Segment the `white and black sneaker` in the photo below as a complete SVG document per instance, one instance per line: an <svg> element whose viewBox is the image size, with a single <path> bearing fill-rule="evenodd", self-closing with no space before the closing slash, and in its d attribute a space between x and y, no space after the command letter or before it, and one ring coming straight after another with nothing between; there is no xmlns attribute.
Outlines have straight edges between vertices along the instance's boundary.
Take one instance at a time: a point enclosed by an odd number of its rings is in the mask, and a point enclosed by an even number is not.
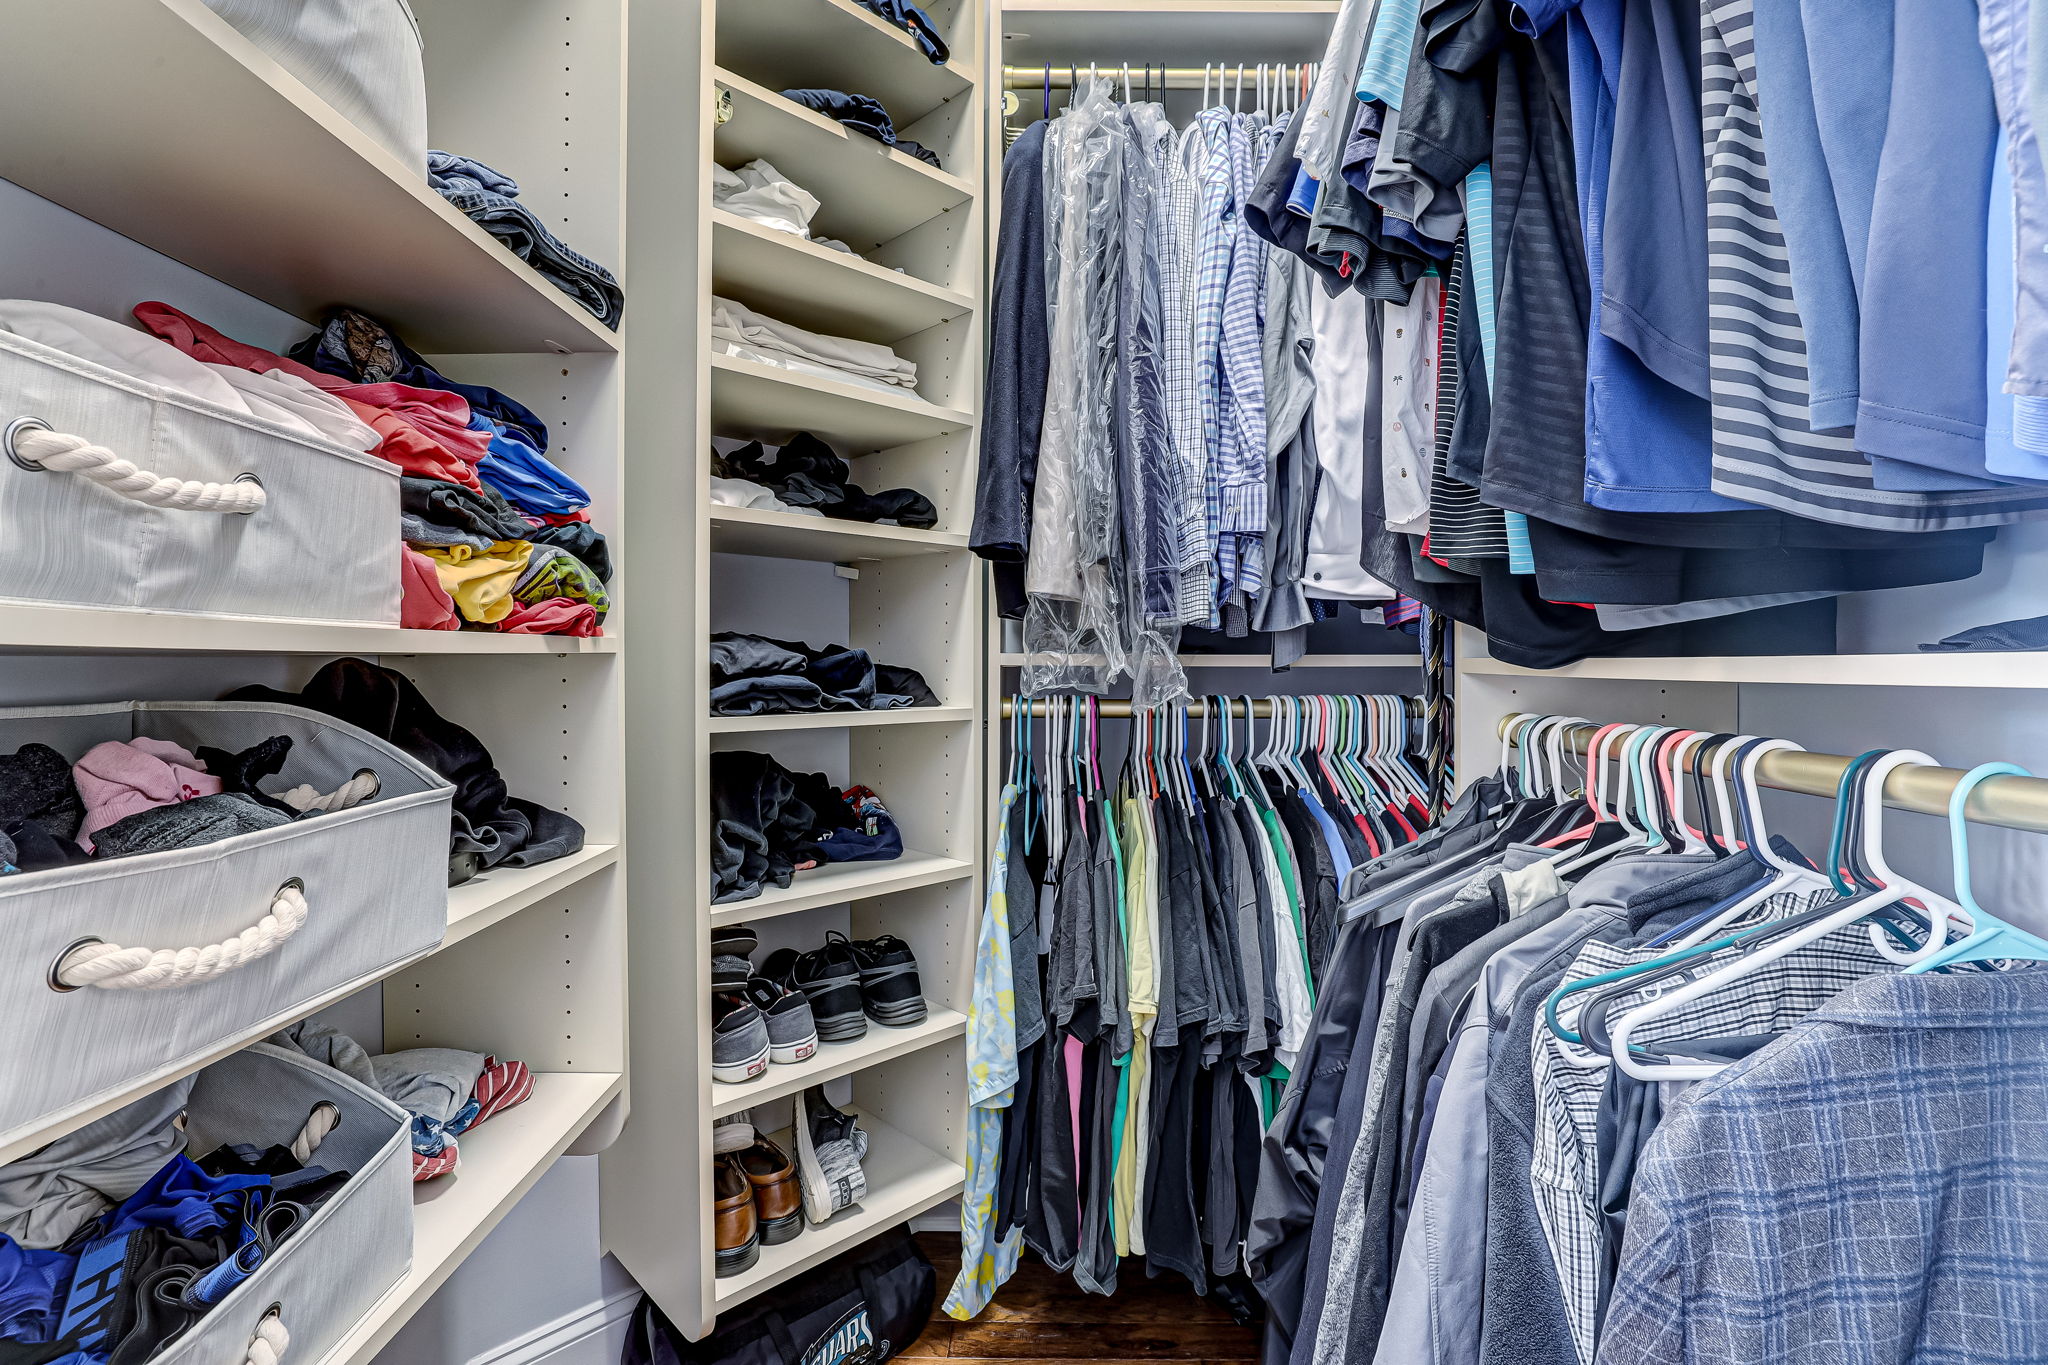
<svg viewBox="0 0 2048 1365"><path fill-rule="evenodd" d="M811 1087L796 1097L794 1133L798 1171L807 1216L813 1224L821 1223L866 1197L866 1183L861 1161L867 1150L867 1135L859 1129L853 1117L838 1110L826 1100L822 1087Z"/></svg>

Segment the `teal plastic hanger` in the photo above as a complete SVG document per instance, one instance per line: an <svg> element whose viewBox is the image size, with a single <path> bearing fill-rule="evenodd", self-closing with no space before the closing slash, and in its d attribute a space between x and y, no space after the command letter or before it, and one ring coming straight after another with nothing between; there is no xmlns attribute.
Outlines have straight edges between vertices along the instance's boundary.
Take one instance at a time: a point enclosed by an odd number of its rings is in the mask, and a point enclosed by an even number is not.
<svg viewBox="0 0 2048 1365"><path fill-rule="evenodd" d="M1972 769L1959 780L1951 796L1948 811L1952 847L1955 900L1971 916L1976 927L1971 934L1926 959L1905 969L1907 974L1918 974L1954 965L2012 959L2048 961L2048 942L1983 910L1974 897L1971 885L1965 805L1972 790L1984 780L1997 775L2032 776L2028 770L2009 763L1990 763Z"/></svg>

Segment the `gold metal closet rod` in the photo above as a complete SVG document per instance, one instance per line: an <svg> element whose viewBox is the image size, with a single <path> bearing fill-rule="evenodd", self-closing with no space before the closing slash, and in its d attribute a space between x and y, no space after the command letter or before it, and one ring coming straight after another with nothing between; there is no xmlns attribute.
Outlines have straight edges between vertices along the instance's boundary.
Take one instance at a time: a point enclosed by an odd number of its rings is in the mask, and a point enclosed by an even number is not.
<svg viewBox="0 0 2048 1365"><path fill-rule="evenodd" d="M1103 698L1098 700L1098 715L1104 719L1129 719L1133 711L1133 703L1127 698ZM1263 698L1253 698L1250 702L1252 717L1271 720L1273 714L1273 704ZM1195 698L1184 704L1192 717L1204 717L1210 715L1210 704L1208 698ZM1245 702L1242 698L1227 698L1226 703L1230 717L1240 719L1245 717ZM1033 717L1046 716L1046 698L1033 698L1023 702ZM1015 715L1019 699L1006 696L1001 702L1000 713L1005 720ZM1403 697L1409 716L1421 715L1421 701L1414 697Z"/></svg>
<svg viewBox="0 0 2048 1365"><path fill-rule="evenodd" d="M1255 78L1262 64L1244 63L1227 66L1197 67L1151 67L1151 78L1156 89L1163 71L1165 86L1170 89L1202 89L1206 81L1213 87L1225 79L1235 85L1241 73L1248 87ZM1007 66L1003 68L1003 88L1017 90L1046 88L1049 69L1045 66ZM1065 90L1089 74L1089 66L1084 62L1077 67L1067 64L1055 64L1050 69L1049 82L1052 89ZM1116 81L1120 87L1125 69L1123 62L1112 64L1096 64L1094 74L1100 79ZM1264 63L1269 80L1273 73L1297 73L1306 69L1310 63ZM1145 74L1143 66L1133 65L1128 68L1134 90L1142 84Z"/></svg>
<svg viewBox="0 0 2048 1365"><path fill-rule="evenodd" d="M1985 780L1971 792L1965 810L1966 818L1979 823L2048 833L2048 779L2002 775ZM1760 785L1780 790L1833 798L1851 758L1834 754L1783 749L1765 754L1757 766ZM1886 780L1884 794L1887 807L1945 816L1950 798L1964 770L1911 764L1895 769ZM1566 729L1564 744L1582 759L1598 726L1580 725ZM1696 748L1685 758L1688 771L1694 770L1700 749ZM1497 728L1504 739L1507 735L1511 717L1503 717Z"/></svg>

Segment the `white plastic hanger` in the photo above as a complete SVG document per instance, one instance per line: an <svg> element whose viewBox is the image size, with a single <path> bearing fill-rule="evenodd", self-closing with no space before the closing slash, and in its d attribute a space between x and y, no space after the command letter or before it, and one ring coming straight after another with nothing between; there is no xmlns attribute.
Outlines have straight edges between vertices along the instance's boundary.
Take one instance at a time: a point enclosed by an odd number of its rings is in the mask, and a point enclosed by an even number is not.
<svg viewBox="0 0 2048 1365"><path fill-rule="evenodd" d="M1764 884L1700 926L1672 943L1675 949L1689 948L1719 936L1729 927L1740 922L1773 897L1788 893L1804 893L1833 888L1829 876L1784 859L1773 849L1763 823L1761 797L1756 778L1757 769L1766 753L1801 750L1801 746L1783 739L1770 739L1756 745L1743 759L1738 779L1742 786L1741 803L1748 816L1745 827L1750 833L1752 851L1769 866L1771 874Z"/></svg>

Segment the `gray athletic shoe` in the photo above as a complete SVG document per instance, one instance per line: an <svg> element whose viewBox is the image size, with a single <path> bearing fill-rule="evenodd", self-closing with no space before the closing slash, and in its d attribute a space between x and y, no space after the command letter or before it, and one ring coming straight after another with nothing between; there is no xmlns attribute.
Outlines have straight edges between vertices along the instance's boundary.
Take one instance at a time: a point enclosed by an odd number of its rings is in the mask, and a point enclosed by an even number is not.
<svg viewBox="0 0 2048 1365"><path fill-rule="evenodd" d="M780 1064L791 1064L805 1061L815 1054L819 1041L809 1001L803 993L761 976L754 976L746 984L747 996L764 1017L771 1047L771 1061Z"/></svg>
<svg viewBox="0 0 2048 1365"><path fill-rule="evenodd" d="M744 996L719 993L712 997L713 1026L713 1076L716 1081L732 1083L744 1082L760 1075L766 1070L771 1054L771 1044L768 1026L760 1010Z"/></svg>
<svg viewBox="0 0 2048 1365"><path fill-rule="evenodd" d="M866 1134L859 1129L853 1117L839 1111L826 1100L822 1087L809 1088L796 1098L794 1131L798 1170L807 1218L816 1225L865 1198L867 1187L861 1161L867 1149Z"/></svg>

